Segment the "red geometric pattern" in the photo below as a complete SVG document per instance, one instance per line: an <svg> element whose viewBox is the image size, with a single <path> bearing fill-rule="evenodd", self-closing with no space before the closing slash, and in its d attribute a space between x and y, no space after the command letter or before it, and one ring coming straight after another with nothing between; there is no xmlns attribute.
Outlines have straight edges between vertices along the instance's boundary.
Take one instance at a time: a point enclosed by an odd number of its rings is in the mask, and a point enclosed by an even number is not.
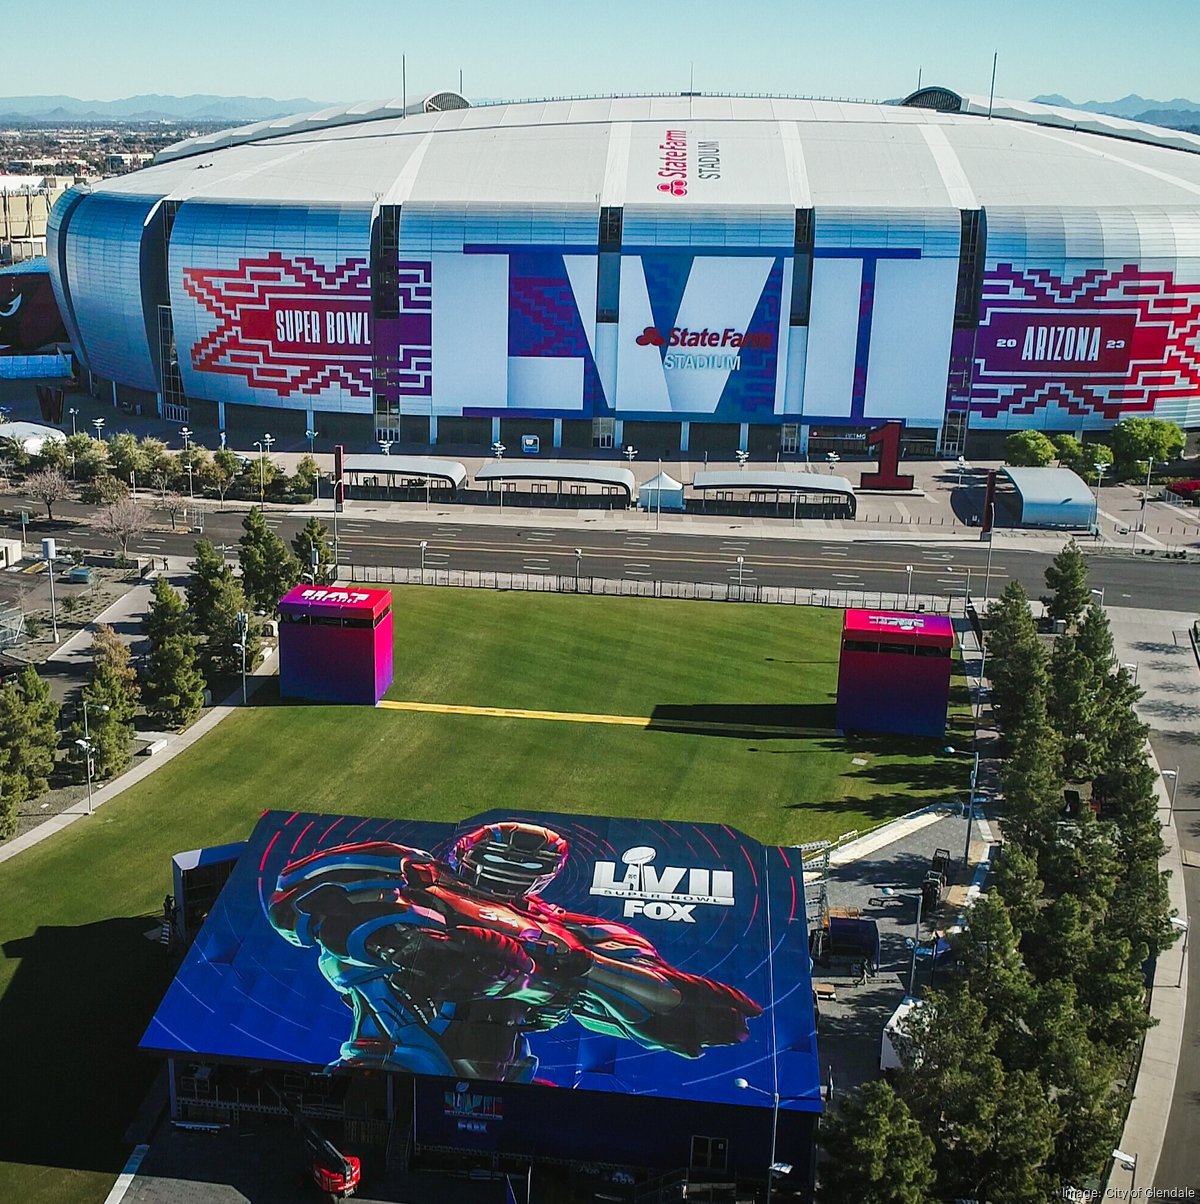
<svg viewBox="0 0 1200 1204"><path fill-rule="evenodd" d="M367 260L353 257L328 269L309 257L287 258L277 251L260 258L240 258L236 270L184 269L184 290L218 319L218 326L191 349L192 366L197 370L243 376L251 387L271 390L279 396L314 395L338 386L354 397L372 397L370 270Z"/></svg>
<svg viewBox="0 0 1200 1204"><path fill-rule="evenodd" d="M1025 416L1052 404L1074 415L1118 419L1124 414L1153 411L1158 400L1200 396L1200 286L1177 284L1170 272L1148 272L1131 263L1117 270L1091 269L1069 280L1042 269L1016 270L1011 264L1001 264L985 278L981 323L977 333L970 409L991 419L1002 413ZM1022 354L1029 330L1071 331L1071 339L1085 331L1101 336L1098 358L1088 363L1082 356L1057 365Z"/></svg>

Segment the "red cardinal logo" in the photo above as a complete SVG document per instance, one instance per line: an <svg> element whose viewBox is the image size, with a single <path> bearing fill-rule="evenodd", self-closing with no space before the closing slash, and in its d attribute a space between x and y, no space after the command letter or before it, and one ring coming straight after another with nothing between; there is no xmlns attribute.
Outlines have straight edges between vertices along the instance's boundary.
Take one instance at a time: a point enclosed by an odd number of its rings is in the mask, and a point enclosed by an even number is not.
<svg viewBox="0 0 1200 1204"><path fill-rule="evenodd" d="M680 179L676 179L669 182L660 183L657 187L661 191L677 197L681 197L687 195L687 186L686 181Z"/></svg>
<svg viewBox="0 0 1200 1204"><path fill-rule="evenodd" d="M641 335L637 336L635 341L638 346L651 346L660 347L665 345L666 341L663 335L654 327L647 326Z"/></svg>

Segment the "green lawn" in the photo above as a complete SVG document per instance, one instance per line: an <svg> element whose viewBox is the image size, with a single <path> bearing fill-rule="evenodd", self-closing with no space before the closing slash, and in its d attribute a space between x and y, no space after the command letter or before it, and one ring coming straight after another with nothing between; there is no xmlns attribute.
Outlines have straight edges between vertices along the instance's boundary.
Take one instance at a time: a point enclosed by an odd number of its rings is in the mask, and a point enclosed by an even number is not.
<svg viewBox="0 0 1200 1204"><path fill-rule="evenodd" d="M273 685L264 688L257 702L97 813L0 868L0 1058L5 1069L0 1102L0 1201L101 1201L128 1151L121 1136L155 1069L134 1047L171 974L160 948L142 937L169 886L169 857L177 850L243 838L262 809L277 807L453 820L496 805L729 822L765 842L795 843L872 825L966 786L966 760L942 756L936 742L837 738L832 729L840 612L798 608L414 588L396 589L396 680L388 697L416 701L653 716L663 724L676 720L762 724L810 729L804 738L717 734L511 719L279 704Z"/></svg>

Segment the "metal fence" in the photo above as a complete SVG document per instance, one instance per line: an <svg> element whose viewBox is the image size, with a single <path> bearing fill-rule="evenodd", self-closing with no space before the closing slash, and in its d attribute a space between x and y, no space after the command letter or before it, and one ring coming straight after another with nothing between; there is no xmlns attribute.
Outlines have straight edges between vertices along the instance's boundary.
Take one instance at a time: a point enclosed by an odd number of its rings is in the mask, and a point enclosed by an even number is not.
<svg viewBox="0 0 1200 1204"><path fill-rule="evenodd" d="M884 610L920 610L944 614L965 614L963 597L862 590L776 586L757 584L686 582L519 572L491 572L452 569L342 564L338 566L338 579L366 584L419 585L604 596L657 598L811 606L835 608L870 608Z"/></svg>

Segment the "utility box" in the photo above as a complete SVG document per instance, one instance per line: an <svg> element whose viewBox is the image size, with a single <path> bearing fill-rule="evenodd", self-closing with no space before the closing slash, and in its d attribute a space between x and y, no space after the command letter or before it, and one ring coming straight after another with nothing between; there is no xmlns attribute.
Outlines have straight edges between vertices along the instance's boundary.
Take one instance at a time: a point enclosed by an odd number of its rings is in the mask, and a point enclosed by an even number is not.
<svg viewBox="0 0 1200 1204"><path fill-rule="evenodd" d="M7 568L15 566L22 558L23 554L22 540L16 539L0 539L0 568Z"/></svg>
<svg viewBox="0 0 1200 1204"><path fill-rule="evenodd" d="M942 738L945 734L953 660L954 634L950 618L940 615L848 609L845 613L839 665L837 705L837 727L844 732L902 734Z"/></svg>
<svg viewBox="0 0 1200 1204"><path fill-rule="evenodd" d="M375 706L389 688L393 675L393 641L392 596L388 590L300 585L288 592L279 602L280 695L284 698Z"/></svg>

